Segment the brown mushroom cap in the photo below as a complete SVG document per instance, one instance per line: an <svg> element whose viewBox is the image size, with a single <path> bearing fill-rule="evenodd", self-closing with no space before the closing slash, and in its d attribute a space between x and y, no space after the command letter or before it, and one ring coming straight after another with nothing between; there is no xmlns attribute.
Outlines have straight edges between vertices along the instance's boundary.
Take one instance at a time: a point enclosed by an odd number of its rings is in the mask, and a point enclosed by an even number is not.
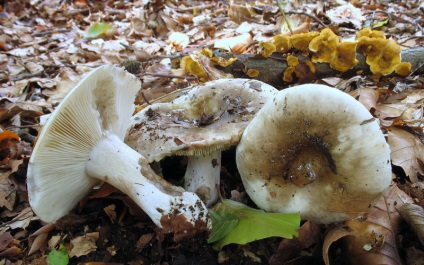
<svg viewBox="0 0 424 265"><path fill-rule="evenodd" d="M194 87L188 92L181 95L169 103L158 103L144 109L134 116L130 125L125 141L130 146L143 155L149 162L158 161L169 155L183 155L187 156L209 154L217 150L227 149L237 144L245 127L264 104L279 92L271 86L257 80L241 79L222 79L205 83L204 85Z"/></svg>
<svg viewBox="0 0 424 265"><path fill-rule="evenodd" d="M150 162L159 161L166 156L175 155L183 155L188 156L187 168L184 178L184 189L194 192L209 206L218 200L218 189L220 181L221 157L221 151L237 144L245 127L265 103L276 95L278 91L274 88L260 81L244 79L220 79L193 88L187 93L183 94L171 102L154 104L135 115L131 123L126 139L126 143L147 158Z"/></svg>
<svg viewBox="0 0 424 265"><path fill-rule="evenodd" d="M366 212L381 196L388 187L391 181L390 151L378 123L363 105L347 94L333 88L322 85L310 84L290 88L280 91L278 96L264 106L247 127L238 146L236 155L237 165L247 192L258 207L271 212L300 212L302 219L320 223L328 223L345 220Z"/></svg>

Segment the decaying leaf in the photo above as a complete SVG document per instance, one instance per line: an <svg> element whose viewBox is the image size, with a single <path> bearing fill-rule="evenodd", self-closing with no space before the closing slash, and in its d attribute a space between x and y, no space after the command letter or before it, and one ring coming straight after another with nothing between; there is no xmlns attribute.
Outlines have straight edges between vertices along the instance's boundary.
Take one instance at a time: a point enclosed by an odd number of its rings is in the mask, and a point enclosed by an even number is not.
<svg viewBox="0 0 424 265"><path fill-rule="evenodd" d="M35 252L39 250L43 245L48 235L48 233L44 233L37 236L36 236L31 245L31 247L28 253L28 255L30 255Z"/></svg>
<svg viewBox="0 0 424 265"><path fill-rule="evenodd" d="M316 249L320 248L320 243L322 239L322 234L320 226L309 221L307 221L300 227L299 232L299 237L292 239L284 239L281 241L275 254L270 258L269 263L271 265L278 265L288 263L294 259L298 259L299 256L302 256L300 252L307 253L314 253ZM301 264L307 264L305 263L298 263ZM308 251L309 247L311 249Z"/></svg>
<svg viewBox="0 0 424 265"><path fill-rule="evenodd" d="M214 45L214 49L215 48L221 49L229 51L233 49L234 47L238 45L238 49L240 49L240 44L241 46L246 47L252 42L252 38L250 34L249 33L245 33L234 37L217 40Z"/></svg>
<svg viewBox="0 0 424 265"><path fill-rule="evenodd" d="M421 206L414 204L410 203L406 203L399 207L398 211L399 213L402 217L413 229L416 233L422 245L424 246L424 210Z"/></svg>
<svg viewBox="0 0 424 265"><path fill-rule="evenodd" d="M360 101L369 111L375 110L380 94L378 90L377 89L367 88L360 88L350 92L349 94L358 99L359 103Z"/></svg>
<svg viewBox="0 0 424 265"><path fill-rule="evenodd" d="M92 232L94 233L90 233L83 236L77 237L71 240L71 245L69 251L69 257L78 257L89 254L91 252L96 250L97 248L96 242L99 236L99 232Z"/></svg>
<svg viewBox="0 0 424 265"><path fill-rule="evenodd" d="M405 204L413 200L393 183L389 190L373 208L364 219L357 219L349 220L329 231L324 241L323 256L326 265L341 263L346 260L351 264L394 264L401 264L401 262L397 248L396 240L401 218L396 209ZM337 241L340 243L340 247L342 255L335 257L331 255L331 247Z"/></svg>
<svg viewBox="0 0 424 265"><path fill-rule="evenodd" d="M333 9L327 11L326 14L331 21L335 24L338 25L344 23L352 23L355 27L355 28L359 29L362 27L362 23L365 18L362 14L361 10L357 8L350 3L343 5Z"/></svg>
<svg viewBox="0 0 424 265"><path fill-rule="evenodd" d="M391 159L393 164L402 168L405 172L405 173L413 183L418 181L418 174L424 176L424 144L418 136L399 128L395 127L389 127L388 130L388 143L391 149Z"/></svg>

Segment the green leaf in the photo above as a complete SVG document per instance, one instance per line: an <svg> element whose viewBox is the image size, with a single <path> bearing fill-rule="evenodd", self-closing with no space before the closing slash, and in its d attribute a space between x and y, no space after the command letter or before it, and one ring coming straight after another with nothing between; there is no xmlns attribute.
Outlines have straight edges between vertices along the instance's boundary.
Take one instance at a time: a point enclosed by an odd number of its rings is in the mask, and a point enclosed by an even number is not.
<svg viewBox="0 0 424 265"><path fill-rule="evenodd" d="M238 202L224 199L214 207L214 214L211 210L212 222L212 232L208 242L212 242L216 241L213 247L217 250L221 250L223 246L233 243L239 244L243 244L269 237L282 237L290 239L298 235L298 231L300 224L300 213L283 214L281 213L267 213L263 211L254 209ZM235 218L239 219L237 223L234 222Z"/></svg>
<svg viewBox="0 0 424 265"><path fill-rule="evenodd" d="M221 239L227 235L235 228L238 223L239 220L238 220L237 216L230 214L225 214L221 212L217 212L212 210L208 210L211 216L213 225L211 233L209 239L208 238L208 243L212 243Z"/></svg>
<svg viewBox="0 0 424 265"><path fill-rule="evenodd" d="M60 245L59 250L53 250L49 253L47 257L47 261L49 265L68 265L69 261L69 256L68 256L66 248L65 249L64 245Z"/></svg>
<svg viewBox="0 0 424 265"><path fill-rule="evenodd" d="M379 28L385 25L389 22L389 18L386 18L386 19L379 21L377 21L377 22L373 24L372 28L374 29L375 28Z"/></svg>
<svg viewBox="0 0 424 265"><path fill-rule="evenodd" d="M106 33L108 29L112 28L113 27L109 24L105 23L101 23L95 22L88 30L87 37L90 38L96 38L101 35Z"/></svg>

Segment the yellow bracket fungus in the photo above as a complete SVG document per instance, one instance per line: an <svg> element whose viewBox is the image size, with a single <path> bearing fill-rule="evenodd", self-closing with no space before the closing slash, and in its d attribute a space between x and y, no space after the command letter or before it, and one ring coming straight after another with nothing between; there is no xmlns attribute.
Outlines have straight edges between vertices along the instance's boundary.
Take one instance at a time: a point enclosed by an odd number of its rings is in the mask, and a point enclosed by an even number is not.
<svg viewBox="0 0 424 265"><path fill-rule="evenodd" d="M339 38L331 29L327 28L321 31L320 35L314 38L309 44L309 50L314 52L311 60L315 63L329 63L332 58L333 58L336 51L337 45L339 42Z"/></svg>

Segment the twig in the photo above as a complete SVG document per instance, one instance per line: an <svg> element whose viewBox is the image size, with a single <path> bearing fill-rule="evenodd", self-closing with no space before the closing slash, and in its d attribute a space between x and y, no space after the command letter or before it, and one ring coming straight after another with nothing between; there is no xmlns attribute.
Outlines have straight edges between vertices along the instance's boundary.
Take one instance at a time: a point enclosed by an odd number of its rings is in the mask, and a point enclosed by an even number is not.
<svg viewBox="0 0 424 265"><path fill-rule="evenodd" d="M283 17L283 19L284 19L291 34L292 35L293 35L293 31L289 22L284 11L283 7L281 6L281 2L278 0L277 0L277 4L281 13Z"/></svg>
<svg viewBox="0 0 424 265"><path fill-rule="evenodd" d="M178 10L183 11L190 11L194 9L200 10L212 8L216 7L216 4L209 4L205 5L200 5L188 7L179 7ZM219 5L219 2L218 3Z"/></svg>
<svg viewBox="0 0 424 265"><path fill-rule="evenodd" d="M56 29L52 30L48 30L40 32L33 33L32 36L37 37L38 37L50 34L63 33L69 32L72 30L68 29Z"/></svg>
<svg viewBox="0 0 424 265"><path fill-rule="evenodd" d="M368 15L372 14L373 21L376 13L382 13L387 15L390 20L391 20L394 18L402 22L414 25L415 26L421 30L419 31L423 31L423 28L418 24L420 23L415 23L413 22L398 16L392 13L386 12L388 11L380 10L373 10L375 11L371 11L363 13L364 15Z"/></svg>
<svg viewBox="0 0 424 265"><path fill-rule="evenodd" d="M42 72L37 72L35 73L29 74L25 74L19 77L13 78L12 81L19 81L25 79L34 77L38 77L42 75L44 73Z"/></svg>
<svg viewBox="0 0 424 265"><path fill-rule="evenodd" d="M424 37L424 36L413 36L409 37L397 43L400 45L412 39L423 39Z"/></svg>
<svg viewBox="0 0 424 265"><path fill-rule="evenodd" d="M143 99L148 105L152 105L147 98L144 93L145 92L142 92L140 93Z"/></svg>
<svg viewBox="0 0 424 265"><path fill-rule="evenodd" d="M325 28L328 28L328 26L323 23L320 19L315 16L314 15L303 12L302 12L288 11L290 12L286 12L286 14L294 14L303 15L307 16L311 18Z"/></svg>
<svg viewBox="0 0 424 265"><path fill-rule="evenodd" d="M194 80L198 78L194 77L188 76L183 76L168 74L164 74L152 73L147 72L137 75L138 77L142 77L147 75L152 76L159 77L174 78L178 78L190 80Z"/></svg>

